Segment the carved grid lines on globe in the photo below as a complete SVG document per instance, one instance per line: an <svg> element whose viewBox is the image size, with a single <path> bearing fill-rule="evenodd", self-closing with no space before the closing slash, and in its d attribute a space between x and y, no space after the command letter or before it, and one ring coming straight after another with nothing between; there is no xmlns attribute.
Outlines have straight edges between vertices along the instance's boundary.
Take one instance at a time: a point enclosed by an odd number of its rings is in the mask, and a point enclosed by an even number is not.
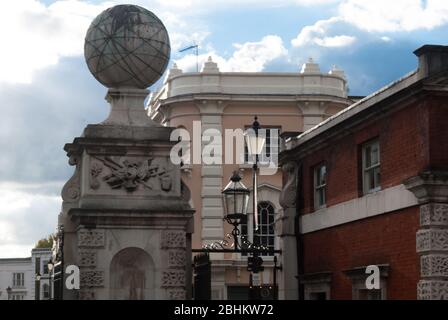
<svg viewBox="0 0 448 320"><path fill-rule="evenodd" d="M116 82L115 85L119 85L127 82L135 78L144 83L149 82L145 75L145 71L149 69L156 74L160 76L164 73L156 69L140 57L145 56L162 59L161 64L166 65L169 59L161 49L165 46L169 47L169 41L160 41L156 39L164 29L160 25L160 21L149 22L145 25L154 26L159 26L156 31L149 35L145 38L137 34L131 28L127 28L125 23L114 33L112 25L113 20L112 16L102 17L90 27L91 33L100 32L105 36L90 40L86 36L86 46L89 45L94 49L94 53L87 58L88 64L91 59L98 58L94 72L99 75L106 70L112 67L117 66L126 73L129 77ZM142 43L131 50L122 45L121 40L138 40ZM153 49L155 53L149 53L142 50L145 45ZM105 42L99 46L94 42L101 41ZM147 68L142 68L138 66L137 61ZM161 43L160 48L154 45L154 43ZM107 59L111 60L109 64L106 63ZM101 64L106 65L100 69ZM108 48L111 53L106 53ZM116 34L121 32L121 36ZM139 15L139 13L131 13ZM100 25L104 28L99 27Z"/></svg>

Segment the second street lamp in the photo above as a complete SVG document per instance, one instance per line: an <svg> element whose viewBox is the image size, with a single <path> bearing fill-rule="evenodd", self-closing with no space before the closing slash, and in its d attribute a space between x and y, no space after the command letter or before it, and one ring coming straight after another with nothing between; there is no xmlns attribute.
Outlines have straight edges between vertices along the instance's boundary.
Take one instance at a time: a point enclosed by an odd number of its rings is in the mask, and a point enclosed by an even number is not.
<svg viewBox="0 0 448 320"><path fill-rule="evenodd" d="M234 171L229 183L222 192L224 209L225 214L224 218L229 224L233 225L234 229L232 230L232 234L234 242L234 250L240 249L240 245L238 241L238 236L240 235L240 231L238 228L239 225L247 222L247 211L250 193L249 189L244 186L239 175L237 171Z"/></svg>

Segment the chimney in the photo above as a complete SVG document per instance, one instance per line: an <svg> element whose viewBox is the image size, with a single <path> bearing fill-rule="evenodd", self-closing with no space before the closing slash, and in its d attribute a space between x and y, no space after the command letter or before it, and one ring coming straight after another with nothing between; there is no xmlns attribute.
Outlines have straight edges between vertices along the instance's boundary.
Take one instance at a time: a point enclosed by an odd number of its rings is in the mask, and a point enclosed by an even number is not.
<svg viewBox="0 0 448 320"><path fill-rule="evenodd" d="M439 73L443 71L448 71L448 46L436 45L425 45L413 52L419 59L419 64L418 75L420 79L432 76Z"/></svg>

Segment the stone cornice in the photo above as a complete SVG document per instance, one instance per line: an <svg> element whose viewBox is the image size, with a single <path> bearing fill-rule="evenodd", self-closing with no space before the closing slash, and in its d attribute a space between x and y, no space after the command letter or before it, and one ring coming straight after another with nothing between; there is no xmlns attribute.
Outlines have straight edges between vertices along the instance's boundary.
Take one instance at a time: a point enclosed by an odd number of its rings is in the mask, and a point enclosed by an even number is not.
<svg viewBox="0 0 448 320"><path fill-rule="evenodd" d="M349 105L353 102L349 98L345 98L336 96L319 94L305 94L301 95L285 94L234 94L212 93L196 93L192 94L178 95L164 99L158 100L159 107L164 105L183 102L190 102L198 100L230 101L247 102L305 102L310 101L339 103Z"/></svg>
<svg viewBox="0 0 448 320"><path fill-rule="evenodd" d="M423 172L417 176L406 179L403 183L407 189L414 193L417 198L419 203L434 202L448 202L448 172Z"/></svg>

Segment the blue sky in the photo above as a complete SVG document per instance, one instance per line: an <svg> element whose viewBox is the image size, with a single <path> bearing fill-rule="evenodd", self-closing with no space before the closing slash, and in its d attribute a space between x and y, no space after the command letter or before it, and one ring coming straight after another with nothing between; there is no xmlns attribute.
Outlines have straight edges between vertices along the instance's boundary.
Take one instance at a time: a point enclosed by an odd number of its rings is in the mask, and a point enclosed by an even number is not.
<svg viewBox="0 0 448 320"><path fill-rule="evenodd" d="M211 55L222 71L273 71L298 72L303 62L312 56L320 65L322 71L328 72L333 64L346 71L351 95L367 95L416 68L417 60L412 52L423 44L445 44L448 27L448 0L375 0L139 0L135 1L25 0L3 1L0 16L0 38L4 43L0 52L0 147L2 151L0 158L0 257L27 256L36 241L54 231L61 204L59 193L64 183L72 173L62 146L80 134L87 123L98 123L106 117L109 108L104 100L106 90L89 73L83 59L83 39L90 22L103 10L115 4L131 2L143 6L157 14L165 24L170 34L172 49L172 61L185 71L195 70L196 59L192 52L178 53L181 48L198 42L201 63Z"/></svg>

